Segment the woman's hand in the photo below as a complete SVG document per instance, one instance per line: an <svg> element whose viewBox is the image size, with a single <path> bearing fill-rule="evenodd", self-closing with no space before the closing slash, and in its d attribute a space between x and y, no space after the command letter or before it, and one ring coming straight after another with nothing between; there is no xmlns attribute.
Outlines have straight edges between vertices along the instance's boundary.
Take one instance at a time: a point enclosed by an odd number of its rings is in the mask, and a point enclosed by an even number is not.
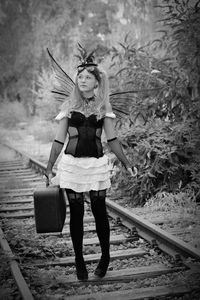
<svg viewBox="0 0 200 300"><path fill-rule="evenodd" d="M138 173L137 168L135 167L128 167L127 170L132 177L136 177Z"/></svg>
<svg viewBox="0 0 200 300"><path fill-rule="evenodd" d="M50 171L50 173L47 174L47 173L44 174L44 178L46 183L46 187L48 187L50 184L51 180L53 176L53 175Z"/></svg>

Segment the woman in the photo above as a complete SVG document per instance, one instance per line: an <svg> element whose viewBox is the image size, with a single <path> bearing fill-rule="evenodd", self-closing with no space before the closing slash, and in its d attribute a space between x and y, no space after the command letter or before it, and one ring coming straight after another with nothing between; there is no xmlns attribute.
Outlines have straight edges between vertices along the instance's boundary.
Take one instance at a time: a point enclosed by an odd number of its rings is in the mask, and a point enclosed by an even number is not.
<svg viewBox="0 0 200 300"><path fill-rule="evenodd" d="M70 210L70 230L75 256L76 273L79 280L88 280L88 275L83 256L83 225L84 205L83 192L89 192L91 204L91 209L95 219L96 226L96 230L99 240L102 253L101 258L95 271L95 276L104 277L107 271L110 259L109 246L110 230L105 201L106 195L106 189L110 187L110 172L108 164L108 158L103 152L101 141L102 130L104 129L109 146L131 175L134 176L130 162L127 160L117 139L114 128L114 122L115 115L109 102L109 93L108 80L105 73L99 69L97 64L90 58L86 57L84 61L79 65L74 88L69 100L63 106L61 111L56 118L60 121L57 133L52 146L46 172L47 182L47 186L50 181L54 184L60 185L61 188L65 188L68 198ZM59 162L56 176L52 179L52 168L63 147L67 134L69 135L69 139L61 159Z"/></svg>

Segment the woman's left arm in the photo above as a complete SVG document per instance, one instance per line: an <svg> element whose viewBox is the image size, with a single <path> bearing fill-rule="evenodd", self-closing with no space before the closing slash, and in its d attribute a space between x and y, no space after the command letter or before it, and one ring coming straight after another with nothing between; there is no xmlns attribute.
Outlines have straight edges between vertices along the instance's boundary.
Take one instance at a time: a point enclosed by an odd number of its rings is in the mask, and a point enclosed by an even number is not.
<svg viewBox="0 0 200 300"><path fill-rule="evenodd" d="M132 166L128 159L126 157L124 153L121 145L116 136L115 130L114 127L114 119L111 117L105 116L104 121L104 129L106 136L109 147L110 145L111 150L121 162L133 177L134 176L137 175L132 172ZM136 169L134 167L134 172L136 173ZM114 114L110 112L108 115L111 114L115 115Z"/></svg>

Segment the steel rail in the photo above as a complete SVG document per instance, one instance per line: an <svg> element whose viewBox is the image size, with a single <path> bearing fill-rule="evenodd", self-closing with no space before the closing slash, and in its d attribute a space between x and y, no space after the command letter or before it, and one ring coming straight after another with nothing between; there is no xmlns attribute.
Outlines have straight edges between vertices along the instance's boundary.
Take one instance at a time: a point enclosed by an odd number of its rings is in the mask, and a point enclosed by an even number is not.
<svg viewBox="0 0 200 300"><path fill-rule="evenodd" d="M34 158L30 157L28 154L23 151L16 148L15 147L8 144L2 144L5 146L11 149L12 150L13 150L18 154L23 157L27 159L28 161L29 166L37 171L38 171L43 174L44 174L46 169L46 165L43 163ZM56 175L55 170L52 171L53 175Z"/></svg>
<svg viewBox="0 0 200 300"><path fill-rule="evenodd" d="M117 217L118 222L120 222L129 228L135 230L133 227L135 224L137 234L163 251L169 254L175 258L178 258L177 255L181 255L181 258L185 258L190 257L200 260L200 251L186 243L178 238L167 232L161 229L157 226L146 220L136 215L128 210L129 209L124 208L112 201L107 199L107 205L110 215L116 218Z"/></svg>
<svg viewBox="0 0 200 300"><path fill-rule="evenodd" d="M139 236L140 236L149 242L155 247L172 256L176 259L184 259L190 257L200 260L200 251L191 246L178 238L167 232L161 229L157 226L146 220L138 216L126 209L112 201L113 200L106 199L108 211L111 216L121 222L131 230L136 230ZM46 168L45 164L38 161L22 151L15 148L15 147L6 144L4 145L8 147L16 152L23 157L24 157L29 161L29 165L33 168L44 174ZM53 172L54 176L56 173L54 170Z"/></svg>
<svg viewBox="0 0 200 300"><path fill-rule="evenodd" d="M8 259L10 266L12 274L16 283L18 287L18 289L21 295L22 299L27 300L34 300L34 299L28 286L21 272L17 262L13 253L0 227L0 245Z"/></svg>

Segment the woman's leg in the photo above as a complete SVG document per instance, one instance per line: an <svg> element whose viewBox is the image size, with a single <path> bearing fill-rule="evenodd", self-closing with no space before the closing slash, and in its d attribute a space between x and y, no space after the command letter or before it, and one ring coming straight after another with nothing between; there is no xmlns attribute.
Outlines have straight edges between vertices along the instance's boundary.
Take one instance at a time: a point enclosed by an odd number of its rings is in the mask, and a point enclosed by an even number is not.
<svg viewBox="0 0 200 300"><path fill-rule="evenodd" d="M68 189L66 189L66 191L68 198L70 210L70 232L74 250L75 254L75 258L76 266L77 276L79 280L85 280L88 278L88 274L85 265L83 255L83 232L84 234L83 227L84 205L83 193L78 193L72 190Z"/></svg>
<svg viewBox="0 0 200 300"><path fill-rule="evenodd" d="M110 256L109 250L110 246L110 231L109 222L106 209L106 204L105 200L106 196L106 190L102 190L98 191L90 191L91 208L95 219L96 225L96 229L97 233L100 243L102 254L100 261L95 271L95 275L97 275L100 277L106 276L105 275L109 264Z"/></svg>

